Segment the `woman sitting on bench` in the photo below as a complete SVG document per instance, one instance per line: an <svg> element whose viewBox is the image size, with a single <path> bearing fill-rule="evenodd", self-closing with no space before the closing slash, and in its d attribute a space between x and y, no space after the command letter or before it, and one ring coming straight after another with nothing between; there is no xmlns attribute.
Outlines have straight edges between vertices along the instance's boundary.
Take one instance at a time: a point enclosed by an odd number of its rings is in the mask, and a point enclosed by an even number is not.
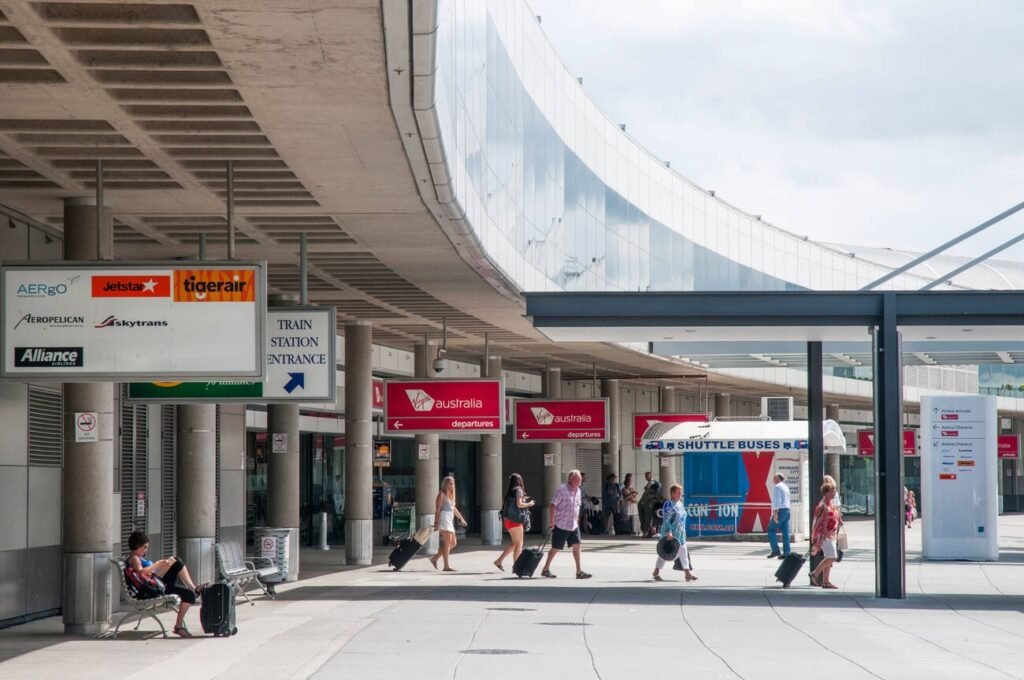
<svg viewBox="0 0 1024 680"><path fill-rule="evenodd" d="M195 604L199 595L207 584L196 586L192 580L185 564L177 557L171 557L154 561L147 559L146 555L150 542L148 535L139 529L131 533L128 543L130 551L127 564L130 568L147 575L156 575L165 583L165 593L177 595L181 601L173 631L177 635L184 638L193 637L184 624L184 617L190 606Z"/></svg>

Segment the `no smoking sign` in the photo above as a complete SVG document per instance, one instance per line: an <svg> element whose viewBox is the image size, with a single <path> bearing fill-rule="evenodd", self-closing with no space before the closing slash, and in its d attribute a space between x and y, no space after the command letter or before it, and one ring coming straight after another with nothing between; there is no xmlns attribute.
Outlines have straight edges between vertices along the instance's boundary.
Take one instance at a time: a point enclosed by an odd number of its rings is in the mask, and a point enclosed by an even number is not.
<svg viewBox="0 0 1024 680"><path fill-rule="evenodd" d="M75 442L79 443L98 442L98 416L97 412L78 412L74 414L75 426Z"/></svg>

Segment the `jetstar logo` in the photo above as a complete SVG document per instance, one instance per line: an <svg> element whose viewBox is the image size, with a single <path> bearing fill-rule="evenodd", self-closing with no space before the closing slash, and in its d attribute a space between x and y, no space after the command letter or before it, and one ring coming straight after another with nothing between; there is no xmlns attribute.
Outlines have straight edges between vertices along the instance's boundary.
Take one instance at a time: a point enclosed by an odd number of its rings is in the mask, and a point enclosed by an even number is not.
<svg viewBox="0 0 1024 680"><path fill-rule="evenodd" d="M480 409L484 407L483 401L475 398L436 399L432 397L422 389L406 389L405 394L416 412L431 412L436 408L440 411L451 409Z"/></svg>
<svg viewBox="0 0 1024 680"><path fill-rule="evenodd" d="M15 347L15 367L43 367L47 368L64 367L82 367L84 356L83 347Z"/></svg>
<svg viewBox="0 0 1024 680"><path fill-rule="evenodd" d="M92 297L97 298L117 297L122 298L164 298L170 296L170 277L165 275L119 275L115 276L97 275L92 277Z"/></svg>
<svg viewBox="0 0 1024 680"><path fill-rule="evenodd" d="M112 315L102 321L94 325L94 328L130 328L153 327L166 327L170 324L165 320L122 320Z"/></svg>
<svg viewBox="0 0 1024 680"><path fill-rule="evenodd" d="M85 317L75 316L42 316L30 314L26 314L15 324L14 329L16 329L23 324L30 325L40 325L50 327L80 327L84 325Z"/></svg>
<svg viewBox="0 0 1024 680"><path fill-rule="evenodd" d="M255 270L227 270L212 269L210 270L178 270L174 272L174 301L179 302L251 302L256 300Z"/></svg>

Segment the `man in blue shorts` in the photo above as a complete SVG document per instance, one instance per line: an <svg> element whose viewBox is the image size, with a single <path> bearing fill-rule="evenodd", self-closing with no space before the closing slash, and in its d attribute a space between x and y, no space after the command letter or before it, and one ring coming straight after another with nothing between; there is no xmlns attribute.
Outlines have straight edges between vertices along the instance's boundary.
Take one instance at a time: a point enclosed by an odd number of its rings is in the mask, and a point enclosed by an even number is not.
<svg viewBox="0 0 1024 680"><path fill-rule="evenodd" d="M555 555L568 544L572 549L575 562L577 579L588 579L592 575L582 571L580 558L581 540L578 520L582 503L580 487L583 478L579 470L571 470L566 483L560 486L553 496L549 509L549 528L551 532L552 547L549 552L541 575L548 578L556 578L549 569Z"/></svg>

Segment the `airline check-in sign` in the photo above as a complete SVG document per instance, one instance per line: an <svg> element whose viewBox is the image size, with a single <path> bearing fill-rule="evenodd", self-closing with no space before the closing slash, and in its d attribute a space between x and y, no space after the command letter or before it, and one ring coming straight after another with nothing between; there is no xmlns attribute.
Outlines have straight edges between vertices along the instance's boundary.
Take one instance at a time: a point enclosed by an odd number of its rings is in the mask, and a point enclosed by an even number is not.
<svg viewBox="0 0 1024 680"><path fill-rule="evenodd" d="M514 403L514 442L555 442L576 441L607 442L609 438L608 417L608 400L599 398L575 400L516 399Z"/></svg>
<svg viewBox="0 0 1024 680"><path fill-rule="evenodd" d="M504 389L502 379L465 380L385 380L384 399L384 412L385 426L387 433L448 433L452 432L500 434L504 429Z"/></svg>
<svg viewBox="0 0 1024 680"><path fill-rule="evenodd" d="M641 441L643 435L650 426L661 423L707 422L707 416L703 414L658 413L648 413L646 414L634 414L633 427L633 447L640 449L642 444Z"/></svg>

